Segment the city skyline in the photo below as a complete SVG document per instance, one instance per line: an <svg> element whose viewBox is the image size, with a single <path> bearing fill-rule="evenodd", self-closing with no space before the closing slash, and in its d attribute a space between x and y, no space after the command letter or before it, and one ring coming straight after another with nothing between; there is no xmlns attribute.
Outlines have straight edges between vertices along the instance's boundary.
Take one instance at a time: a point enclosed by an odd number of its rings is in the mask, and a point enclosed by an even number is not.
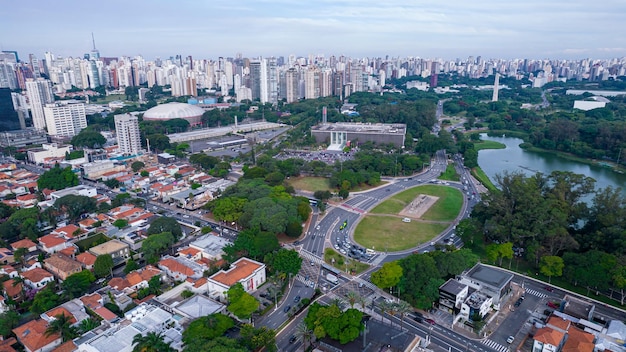
<svg viewBox="0 0 626 352"><path fill-rule="evenodd" d="M614 34L626 31L626 26L621 18L626 11L626 3L611 0L600 6L589 6L587 2L558 0L547 3L534 0L512 4L489 0L474 3L457 0L444 2L430 1L420 4L403 1L375 2L371 0L322 0L312 3L289 0L241 1L233 5L208 2L180 1L175 3L159 0L148 3L114 0L101 4L70 0L60 2L40 2L34 7L32 3L14 2L3 8L4 14L0 29L5 35L0 42L1 49L18 51L22 59L31 53L41 58L46 50L62 56L78 57L92 49L91 33L95 33L96 45L102 56L112 57L141 55L149 59L164 58L178 54L203 58L230 57L240 53L245 57L301 55L343 55L357 57L393 56L398 57L412 56L451 59L478 55L495 58L549 58L553 59L606 58L626 56L626 39Z"/></svg>

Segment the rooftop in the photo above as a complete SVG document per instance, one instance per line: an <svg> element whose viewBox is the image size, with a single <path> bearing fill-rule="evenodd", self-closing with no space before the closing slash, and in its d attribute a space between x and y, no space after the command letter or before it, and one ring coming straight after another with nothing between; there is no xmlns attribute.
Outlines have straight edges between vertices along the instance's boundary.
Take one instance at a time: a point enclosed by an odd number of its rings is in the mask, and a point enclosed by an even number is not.
<svg viewBox="0 0 626 352"><path fill-rule="evenodd" d="M468 272L467 272L466 276L481 282L500 289L506 286L510 282L513 277L513 275L503 271L486 266L481 264L477 264Z"/></svg>
<svg viewBox="0 0 626 352"><path fill-rule="evenodd" d="M125 243L115 239L112 240L91 248L88 250L97 256L104 254L109 254L114 253L129 247L129 245Z"/></svg>
<svg viewBox="0 0 626 352"><path fill-rule="evenodd" d="M439 289L443 291L451 294L456 296L462 292L467 286L459 282L454 279L449 279L447 282L442 285Z"/></svg>
<svg viewBox="0 0 626 352"><path fill-rule="evenodd" d="M534 338L534 340L546 344L546 343L555 346L559 346L565 334L562 332L556 330L549 327L544 327L536 331Z"/></svg>
<svg viewBox="0 0 626 352"><path fill-rule="evenodd" d="M215 257L219 256L223 252L222 249L227 245L231 243L224 238L210 234L207 234L190 243L190 247L196 248L202 251L210 256Z"/></svg>
<svg viewBox="0 0 626 352"><path fill-rule="evenodd" d="M229 287L233 285L241 280L250 276L257 270L265 266L262 264L247 258L241 258L234 263L233 263L230 269L226 271L222 270L210 277L211 280L218 282L224 285Z"/></svg>
<svg viewBox="0 0 626 352"><path fill-rule="evenodd" d="M212 300L205 296L201 295L194 295L194 296L182 302L181 304L177 305L175 309L190 317L194 319L204 316L212 314L217 313L223 310L225 306L218 302Z"/></svg>
<svg viewBox="0 0 626 352"><path fill-rule="evenodd" d="M45 334L48 324L45 320L37 319L26 323L12 330L20 342L30 351L36 351L50 344L61 337L58 333L47 336Z"/></svg>
<svg viewBox="0 0 626 352"><path fill-rule="evenodd" d="M373 124L369 123L328 123L318 125L311 127L312 131L325 131L329 132L334 131L358 133L392 134L405 134L406 130L406 124L389 124L377 123Z"/></svg>
<svg viewBox="0 0 626 352"><path fill-rule="evenodd" d="M82 269L82 265L78 262L62 254L57 253L44 260L45 264L46 264L66 273L75 271L79 271Z"/></svg>

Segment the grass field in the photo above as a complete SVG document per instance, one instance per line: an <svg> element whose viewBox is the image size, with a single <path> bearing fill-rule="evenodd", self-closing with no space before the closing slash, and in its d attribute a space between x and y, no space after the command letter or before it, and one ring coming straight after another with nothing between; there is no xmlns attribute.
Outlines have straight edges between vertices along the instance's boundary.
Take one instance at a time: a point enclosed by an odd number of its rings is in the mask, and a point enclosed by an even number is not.
<svg viewBox="0 0 626 352"><path fill-rule="evenodd" d="M332 266L345 272L347 270L353 274L357 274L363 272L370 266L364 263L347 258L342 255L331 248L326 248L324 252L324 259L326 263Z"/></svg>
<svg viewBox="0 0 626 352"><path fill-rule="evenodd" d="M370 215L364 217L359 223L355 231L354 236L355 241L367 248L379 251L396 251L408 249L429 241L444 230L449 224L433 223L425 223L414 221L407 223L402 222L401 218L393 216L378 216Z"/></svg>
<svg viewBox="0 0 626 352"><path fill-rule="evenodd" d="M506 145L503 144L495 141L487 140L483 140L485 141L475 142L474 145L474 149L478 151L485 149L505 149Z"/></svg>
<svg viewBox="0 0 626 352"><path fill-rule="evenodd" d="M422 220L443 221L452 221L458 215L463 201L463 196L461 192L455 188L442 186L426 185L409 189L394 196L375 207L371 212L377 214L397 214L405 208L419 194L426 194L439 197L438 201L422 216Z"/></svg>
<svg viewBox="0 0 626 352"><path fill-rule="evenodd" d="M445 171L439 178L439 179L443 180L454 181L458 181L461 179L460 178L453 164L448 164Z"/></svg>
<svg viewBox="0 0 626 352"><path fill-rule="evenodd" d="M489 191L494 192L499 191L480 167L474 167L476 168L472 168L471 172L474 177L486 187Z"/></svg>
<svg viewBox="0 0 626 352"><path fill-rule="evenodd" d="M313 192L320 190L324 191L325 190L332 191L329 185L327 178L321 177L293 177L287 182L292 185L295 189L308 191Z"/></svg>

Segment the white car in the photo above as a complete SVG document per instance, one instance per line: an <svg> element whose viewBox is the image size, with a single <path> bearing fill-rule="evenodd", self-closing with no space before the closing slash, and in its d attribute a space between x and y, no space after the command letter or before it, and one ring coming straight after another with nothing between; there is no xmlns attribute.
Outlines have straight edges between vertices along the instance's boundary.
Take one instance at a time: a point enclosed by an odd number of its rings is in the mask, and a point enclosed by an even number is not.
<svg viewBox="0 0 626 352"><path fill-rule="evenodd" d="M183 215L183 218L187 218L186 219L190 217L189 215Z"/></svg>
<svg viewBox="0 0 626 352"><path fill-rule="evenodd" d="M346 251L344 249L340 249L340 253L345 254L346 254Z"/></svg>
<svg viewBox="0 0 626 352"><path fill-rule="evenodd" d="M510 344L514 341L514 336L509 336L506 341L509 345Z"/></svg>

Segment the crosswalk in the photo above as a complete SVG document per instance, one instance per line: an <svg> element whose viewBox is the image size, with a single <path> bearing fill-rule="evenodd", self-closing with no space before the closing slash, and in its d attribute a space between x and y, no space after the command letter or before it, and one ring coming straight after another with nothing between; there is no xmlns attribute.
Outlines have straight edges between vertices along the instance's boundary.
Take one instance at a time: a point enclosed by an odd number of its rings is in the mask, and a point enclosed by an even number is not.
<svg viewBox="0 0 626 352"><path fill-rule="evenodd" d="M379 290L378 289L374 284L368 281L362 279L358 277L355 277L355 281L356 281L363 284L365 286L375 291Z"/></svg>
<svg viewBox="0 0 626 352"><path fill-rule="evenodd" d="M544 298L548 296L547 294L536 290L527 288L525 291L525 293L535 296L539 297L540 298Z"/></svg>
<svg viewBox="0 0 626 352"><path fill-rule="evenodd" d="M498 343L489 339L485 340L482 342L487 346L500 352L505 352L509 351L509 348Z"/></svg>
<svg viewBox="0 0 626 352"><path fill-rule="evenodd" d="M322 259L305 250L301 250L300 253L301 256L307 261L312 261L317 264L320 265L324 263Z"/></svg>
<svg viewBox="0 0 626 352"><path fill-rule="evenodd" d="M315 288L316 285L314 281L310 280L306 280L302 275L298 274L296 276L296 280L301 282L307 286L308 287Z"/></svg>

